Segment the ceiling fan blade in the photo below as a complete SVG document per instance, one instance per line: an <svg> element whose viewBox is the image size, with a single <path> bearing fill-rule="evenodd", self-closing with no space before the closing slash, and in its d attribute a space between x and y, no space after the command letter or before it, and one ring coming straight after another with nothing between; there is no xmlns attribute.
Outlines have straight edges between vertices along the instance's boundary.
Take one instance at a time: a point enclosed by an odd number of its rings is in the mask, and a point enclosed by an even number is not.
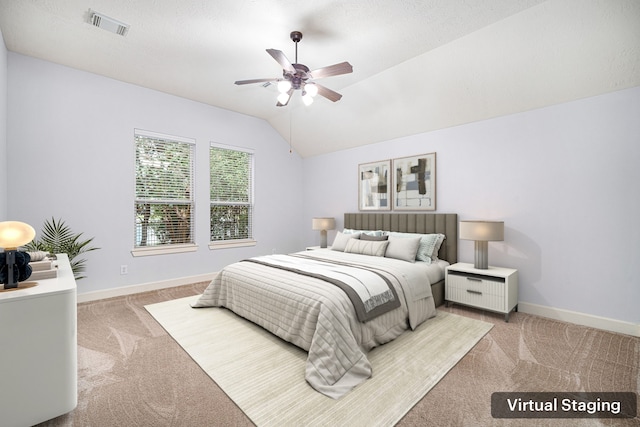
<svg viewBox="0 0 640 427"><path fill-rule="evenodd" d="M335 102L341 99L342 95L338 93L319 84L315 83L318 89L318 95L320 95L334 102Z"/></svg>
<svg viewBox="0 0 640 427"><path fill-rule="evenodd" d="M287 93L288 96L285 103L281 103L279 100L276 105L277 107L281 107L286 106L289 102L294 91L294 89L290 89Z"/></svg>
<svg viewBox="0 0 640 427"><path fill-rule="evenodd" d="M295 73L296 71L291 63L282 51L274 49L266 49L267 52L281 65L283 69L290 72Z"/></svg>
<svg viewBox="0 0 640 427"><path fill-rule="evenodd" d="M251 84L255 83L268 82L273 82L277 80L276 78L263 78L261 79L255 79L236 81L235 84L238 85Z"/></svg>
<svg viewBox="0 0 640 427"><path fill-rule="evenodd" d="M311 78L316 79L346 74L353 72L353 66L348 62L343 62L336 64L320 68L307 73Z"/></svg>

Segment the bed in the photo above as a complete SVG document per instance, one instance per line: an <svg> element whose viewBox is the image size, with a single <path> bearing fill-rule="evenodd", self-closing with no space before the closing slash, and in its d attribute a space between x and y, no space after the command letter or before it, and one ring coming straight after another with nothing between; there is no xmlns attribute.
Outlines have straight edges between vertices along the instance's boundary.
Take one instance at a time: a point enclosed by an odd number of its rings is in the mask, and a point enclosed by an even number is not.
<svg viewBox="0 0 640 427"><path fill-rule="evenodd" d="M445 234L446 238L439 250L438 258L452 264L457 263L458 221L457 214L417 214L412 213L400 214L358 213L344 213L344 228L368 230L385 230L399 232L428 234L433 233ZM444 303L444 277L438 281L431 284L432 292L436 308Z"/></svg>
<svg viewBox="0 0 640 427"><path fill-rule="evenodd" d="M372 369L367 357L367 351L394 339L406 331L414 329L436 314L436 306L442 303L444 292L444 267L449 263L455 263L457 255L457 214L402 214L346 213L344 217L344 229L338 232L331 248L280 255L256 257L231 264L220 271L193 305L194 308L224 307L261 326L275 335L307 351L305 378L314 389L331 398L339 398L372 375ZM423 248L427 236L441 235L438 253L431 253L432 259L425 261L415 260L418 256L412 248L419 244L418 253L435 248Z"/></svg>

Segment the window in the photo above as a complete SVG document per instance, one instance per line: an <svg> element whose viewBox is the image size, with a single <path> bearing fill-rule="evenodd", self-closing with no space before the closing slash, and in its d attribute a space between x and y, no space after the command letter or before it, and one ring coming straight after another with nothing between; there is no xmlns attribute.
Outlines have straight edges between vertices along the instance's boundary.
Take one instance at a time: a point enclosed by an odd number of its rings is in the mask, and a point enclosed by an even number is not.
<svg viewBox="0 0 640 427"><path fill-rule="evenodd" d="M136 178L135 195L135 236L134 255L144 255L192 250L196 249L194 242L194 214L195 210L194 191L194 154L195 140L136 130L135 135L136 160L135 165Z"/></svg>
<svg viewBox="0 0 640 427"><path fill-rule="evenodd" d="M230 147L212 143L210 147L210 248L256 245L253 236L253 151L234 147Z"/></svg>

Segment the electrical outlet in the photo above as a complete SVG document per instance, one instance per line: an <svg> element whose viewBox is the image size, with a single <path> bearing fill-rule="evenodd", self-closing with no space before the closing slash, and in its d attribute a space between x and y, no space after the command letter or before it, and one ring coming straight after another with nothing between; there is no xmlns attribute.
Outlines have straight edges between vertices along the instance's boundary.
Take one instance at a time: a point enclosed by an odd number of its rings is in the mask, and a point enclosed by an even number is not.
<svg viewBox="0 0 640 427"><path fill-rule="evenodd" d="M121 265L120 269L120 273L121 275L125 275L128 274L128 266L126 265Z"/></svg>

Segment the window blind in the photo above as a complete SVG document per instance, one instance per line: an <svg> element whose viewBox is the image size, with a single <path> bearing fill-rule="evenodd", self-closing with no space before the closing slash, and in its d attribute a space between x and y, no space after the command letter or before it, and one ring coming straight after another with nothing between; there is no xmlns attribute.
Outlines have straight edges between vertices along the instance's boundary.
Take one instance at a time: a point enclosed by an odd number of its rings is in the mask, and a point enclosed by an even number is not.
<svg viewBox="0 0 640 427"><path fill-rule="evenodd" d="M136 130L135 137L136 159L135 216L135 247L159 246L194 243L193 232L195 206L194 193L194 155L195 141L190 139Z"/></svg>
<svg viewBox="0 0 640 427"><path fill-rule="evenodd" d="M212 242L248 240L253 239L253 180L254 158L253 151L239 148L225 146L211 143L210 150L210 237Z"/></svg>

